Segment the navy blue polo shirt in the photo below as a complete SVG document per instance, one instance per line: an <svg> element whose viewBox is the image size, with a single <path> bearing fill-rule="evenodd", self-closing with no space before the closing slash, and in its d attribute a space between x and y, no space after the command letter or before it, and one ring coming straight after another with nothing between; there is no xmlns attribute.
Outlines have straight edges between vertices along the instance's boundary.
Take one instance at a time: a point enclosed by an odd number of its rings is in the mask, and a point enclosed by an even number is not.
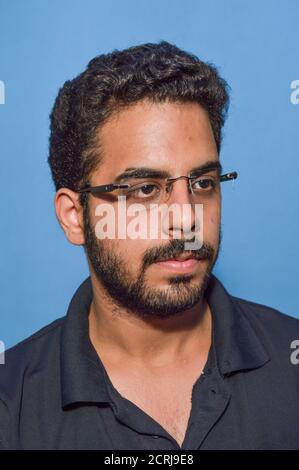
<svg viewBox="0 0 299 470"><path fill-rule="evenodd" d="M66 316L55 321L32 336L6 352L5 364L0 366L0 449L65 449L146 450L245 449L299 449L299 367L291 359L291 342L299 338L299 321L270 308L231 296L215 276L211 276L205 295L212 314L212 343L204 370L193 386L191 411L185 438L181 447L163 427L133 403L121 396L112 384L106 371L90 341L88 331L88 315L93 293L90 277L84 281L73 296Z"/></svg>

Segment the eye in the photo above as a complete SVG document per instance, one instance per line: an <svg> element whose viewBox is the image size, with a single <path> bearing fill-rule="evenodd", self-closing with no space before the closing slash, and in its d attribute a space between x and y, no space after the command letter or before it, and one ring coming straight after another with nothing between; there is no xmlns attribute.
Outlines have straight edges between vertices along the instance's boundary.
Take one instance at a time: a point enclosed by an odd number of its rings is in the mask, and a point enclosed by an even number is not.
<svg viewBox="0 0 299 470"><path fill-rule="evenodd" d="M129 197L132 197L136 199L147 199L154 198L160 195L161 190L160 186L156 183L152 182L145 182L138 184L134 185L128 189L127 189L125 194Z"/></svg>
<svg viewBox="0 0 299 470"><path fill-rule="evenodd" d="M207 178L200 178L193 181L192 182L192 187L194 191L203 190L212 190L215 188L216 184L215 180L213 178L209 178L205 177Z"/></svg>

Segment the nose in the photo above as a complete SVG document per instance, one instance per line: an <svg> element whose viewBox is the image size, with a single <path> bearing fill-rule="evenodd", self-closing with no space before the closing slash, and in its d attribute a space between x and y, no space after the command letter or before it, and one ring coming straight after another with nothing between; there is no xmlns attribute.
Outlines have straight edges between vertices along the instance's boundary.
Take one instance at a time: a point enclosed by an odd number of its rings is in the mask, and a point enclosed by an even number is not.
<svg viewBox="0 0 299 470"><path fill-rule="evenodd" d="M189 182L187 177L181 177L180 178L172 182L167 201L168 209L167 216L168 218L165 224L163 222L163 231L169 236L174 238L189 239L194 235L194 229L196 225L196 214L194 208L194 204L192 201L192 194L189 189Z"/></svg>
<svg viewBox="0 0 299 470"><path fill-rule="evenodd" d="M170 180L170 189L168 195L168 200L174 198L175 202L182 203L190 203L190 195L191 195L189 187L189 181L188 177L185 176L181 176L176 179Z"/></svg>

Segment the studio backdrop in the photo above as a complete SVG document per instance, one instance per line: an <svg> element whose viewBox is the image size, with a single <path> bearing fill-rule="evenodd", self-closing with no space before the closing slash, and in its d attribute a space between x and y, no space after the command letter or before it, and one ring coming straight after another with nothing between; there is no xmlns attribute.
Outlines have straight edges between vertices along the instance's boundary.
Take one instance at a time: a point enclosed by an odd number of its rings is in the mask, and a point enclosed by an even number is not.
<svg viewBox="0 0 299 470"><path fill-rule="evenodd" d="M10 347L49 322L65 314L71 297L78 286L89 273L83 248L69 244L57 222L54 210L54 188L47 163L49 130L49 115L58 91L65 81L79 74L93 56L145 42L168 41L215 65L230 87L231 104L224 130L223 143L220 158L224 171L237 170L240 177L232 184L222 186L222 241L221 250L214 272L233 295L271 306L289 315L299 317L299 246L298 242L299 222L299 150L299 0L110 0L0 0L0 138L1 178L0 182L1 252L1 300L0 339L6 347Z"/></svg>

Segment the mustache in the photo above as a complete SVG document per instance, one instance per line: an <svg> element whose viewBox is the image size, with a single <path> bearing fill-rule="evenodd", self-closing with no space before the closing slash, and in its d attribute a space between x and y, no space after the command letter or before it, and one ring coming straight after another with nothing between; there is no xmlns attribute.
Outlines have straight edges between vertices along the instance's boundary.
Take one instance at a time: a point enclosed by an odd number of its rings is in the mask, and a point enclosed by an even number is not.
<svg viewBox="0 0 299 470"><path fill-rule="evenodd" d="M145 253L143 259L143 271L149 266L154 263L176 258L178 256L185 253L189 254L193 257L198 260L202 260L206 259L211 261L213 259L215 252L214 248L208 243L203 243L200 249L196 250L188 251L184 249L185 243L187 241L180 239L174 239L166 246L157 247L148 249Z"/></svg>

